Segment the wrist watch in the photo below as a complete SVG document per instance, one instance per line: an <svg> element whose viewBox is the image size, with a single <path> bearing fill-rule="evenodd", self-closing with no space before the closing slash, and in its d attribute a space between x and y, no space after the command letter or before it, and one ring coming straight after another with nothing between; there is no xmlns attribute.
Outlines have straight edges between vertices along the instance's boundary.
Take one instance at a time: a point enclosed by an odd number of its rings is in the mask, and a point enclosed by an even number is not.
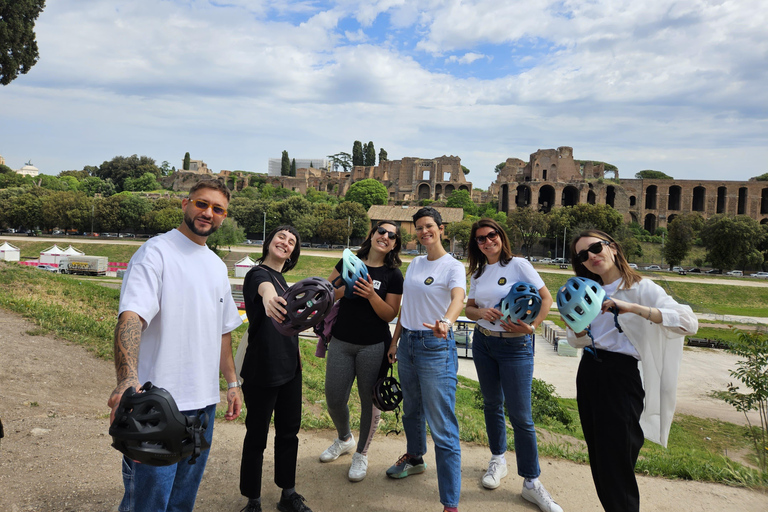
<svg viewBox="0 0 768 512"><path fill-rule="evenodd" d="M448 329L450 329L454 323L445 317L442 318L438 321L447 325Z"/></svg>

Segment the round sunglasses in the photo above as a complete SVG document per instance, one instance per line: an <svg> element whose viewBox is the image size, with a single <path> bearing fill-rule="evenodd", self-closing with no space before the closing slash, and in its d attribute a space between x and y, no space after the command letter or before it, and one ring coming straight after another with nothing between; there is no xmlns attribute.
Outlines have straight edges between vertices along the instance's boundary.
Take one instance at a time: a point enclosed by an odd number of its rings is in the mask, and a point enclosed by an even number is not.
<svg viewBox="0 0 768 512"><path fill-rule="evenodd" d="M381 226L377 226L377 233L381 235L387 233L387 235L390 240L394 240L396 238L397 234L394 232L392 232Z"/></svg>
<svg viewBox="0 0 768 512"><path fill-rule="evenodd" d="M487 239L492 241L496 239L498 236L498 232L496 231L492 231L484 235L476 236L475 239L478 244L479 245L483 245L486 241Z"/></svg>

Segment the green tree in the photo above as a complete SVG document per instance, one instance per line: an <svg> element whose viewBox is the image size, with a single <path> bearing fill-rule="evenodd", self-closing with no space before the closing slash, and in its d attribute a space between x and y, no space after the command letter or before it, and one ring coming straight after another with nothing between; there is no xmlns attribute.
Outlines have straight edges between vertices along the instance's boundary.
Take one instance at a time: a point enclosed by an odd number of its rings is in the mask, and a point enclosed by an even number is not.
<svg viewBox="0 0 768 512"><path fill-rule="evenodd" d="M190 153L186 151L183 161L183 170L188 171L190 170Z"/></svg>
<svg viewBox="0 0 768 512"><path fill-rule="evenodd" d="M533 209L527 207L523 208L518 208L509 212L507 223L512 237L516 245L520 245L523 249L523 252L529 260L532 249L547 232L549 224L549 218L543 213Z"/></svg>
<svg viewBox="0 0 768 512"><path fill-rule="evenodd" d="M469 191L465 190L454 190L446 202L446 207L459 208L464 209L465 213L471 215L475 215L477 212L477 207L471 198Z"/></svg>
<svg viewBox="0 0 768 512"><path fill-rule="evenodd" d="M613 235L623 223L623 217L620 213L608 205L579 204L552 210L549 214L550 225L548 235L553 238L562 236L565 227L570 234L569 238L582 230L592 228L600 230Z"/></svg>
<svg viewBox="0 0 768 512"><path fill-rule="evenodd" d="M351 201L359 203L363 206L366 212L373 205L386 205L388 201L388 192L386 187L380 181L373 179L365 179L360 181L353 183L345 195L345 201Z"/></svg>
<svg viewBox="0 0 768 512"><path fill-rule="evenodd" d="M333 155L328 155L327 159L328 158L331 162L332 170L337 171L339 166L343 168L343 172L349 172L352 167L353 163L352 156L348 153L344 152L340 152Z"/></svg>
<svg viewBox="0 0 768 512"><path fill-rule="evenodd" d="M243 229L237 226L233 219L225 218L220 227L206 239L206 245L213 251L218 253L220 247L235 245L245 241L246 237Z"/></svg>
<svg viewBox="0 0 768 512"><path fill-rule="evenodd" d="M495 166L494 171L495 173L499 173L505 166L506 165L506 161L500 163Z"/></svg>
<svg viewBox="0 0 768 512"><path fill-rule="evenodd" d="M291 161L290 174L290 176L295 177L296 175L296 162L294 157Z"/></svg>
<svg viewBox="0 0 768 512"><path fill-rule="evenodd" d="M364 152L364 166L376 166L376 154L374 145L372 141L370 141L365 145Z"/></svg>
<svg viewBox="0 0 768 512"><path fill-rule="evenodd" d="M346 201L336 206L334 213L334 217L339 220L343 220L345 223L348 222L351 229L351 237L359 238L366 236L370 228L370 220L364 208L360 203L350 201Z"/></svg>
<svg viewBox="0 0 768 512"><path fill-rule="evenodd" d="M739 392L739 387L731 383L727 387L727 393L723 399L745 415L748 427L748 431L753 440L761 470L765 472L768 468L768 337L763 333L750 333L738 331L737 340L728 343L727 351L742 358L737 364L737 370L730 370L730 375L740 381L749 391L744 393ZM747 412L757 410L760 420L760 427L754 429Z"/></svg>
<svg viewBox="0 0 768 512"><path fill-rule="evenodd" d="M328 218L322 221L317 228L316 235L320 240L325 241L331 244L345 244L350 229L347 225L347 220L335 219Z"/></svg>
<svg viewBox="0 0 768 512"><path fill-rule="evenodd" d="M162 177L167 176L172 174L173 172L170 162L166 161L163 161L159 167L160 173Z"/></svg>
<svg viewBox="0 0 768 512"><path fill-rule="evenodd" d="M287 150L283 150L281 160L281 176L290 176L291 167L290 160Z"/></svg>
<svg viewBox="0 0 768 512"><path fill-rule="evenodd" d="M638 179L661 179L670 180L674 179L674 178L660 171L652 170L643 170L636 173L635 176Z"/></svg>
<svg viewBox="0 0 768 512"><path fill-rule="evenodd" d="M43 220L42 207L42 198L49 193L40 189L28 192L15 196L6 206L5 213L7 225L17 229L21 227L33 228L41 225Z"/></svg>
<svg viewBox="0 0 768 512"><path fill-rule="evenodd" d="M142 221L146 230L151 233L163 233L178 227L183 220L183 211L180 207L168 207L160 209L154 209L146 213Z"/></svg>
<svg viewBox="0 0 768 512"><path fill-rule="evenodd" d="M129 157L117 156L111 160L103 162L96 172L96 175L104 180L111 179L119 191L124 190L124 186L125 180L129 178L136 179L141 177L146 173L152 173L156 179L160 177L160 171L153 159L146 156L138 156L135 154Z"/></svg>
<svg viewBox="0 0 768 512"><path fill-rule="evenodd" d="M462 165L461 167L464 174L464 175L468 175L471 171L466 167Z"/></svg>
<svg viewBox="0 0 768 512"><path fill-rule="evenodd" d="M759 267L763 262L763 256L759 249L762 243L766 233L757 221L745 215L730 217L721 213L706 220L700 232L700 238L706 249L706 259L714 268L727 269L735 268L744 269L750 266Z"/></svg>
<svg viewBox="0 0 768 512"><path fill-rule="evenodd" d="M379 164L381 164L381 162L386 161L388 160L388 156L387 151L382 148L380 148L379 155Z"/></svg>
<svg viewBox="0 0 768 512"><path fill-rule="evenodd" d="M151 191L161 189L162 185L157 180L155 175L150 172L146 172L140 177L135 179L131 178L126 178L123 184L124 191Z"/></svg>
<svg viewBox="0 0 768 512"><path fill-rule="evenodd" d="M3 164L0 164L0 174L7 174L14 173L14 171L9 167Z"/></svg>
<svg viewBox="0 0 768 512"><path fill-rule="evenodd" d="M362 143L359 141L354 141L353 145L352 156L352 166L360 166L364 165L364 155Z"/></svg>
<svg viewBox="0 0 768 512"><path fill-rule="evenodd" d="M764 173L764 174L757 176L752 179L755 179L757 181L768 181L768 173Z"/></svg>
<svg viewBox="0 0 768 512"><path fill-rule="evenodd" d="M92 199L89 199L84 192L74 191L56 191L41 198L41 212L42 214L39 225L42 229L49 230L55 227L65 230L74 229L80 230L89 225L91 216L91 207Z"/></svg>
<svg viewBox="0 0 768 512"><path fill-rule="evenodd" d="M25 74L37 63L39 56L34 28L36 20L45 7L45 0L0 0L0 84L8 85L21 74Z"/></svg>
<svg viewBox="0 0 768 512"><path fill-rule="evenodd" d="M449 240L454 240L461 245L463 252L467 252L471 233L472 221L465 219L463 221L448 224L444 231Z"/></svg>
<svg viewBox="0 0 768 512"><path fill-rule="evenodd" d="M664 257L671 266L678 266L687 256L699 231L703 225L703 220L701 216L697 214L689 214L676 217L669 225L665 245L663 251Z"/></svg>
<svg viewBox="0 0 768 512"><path fill-rule="evenodd" d="M311 240L315 235L320 224L323 221L312 214L305 214L296 219L293 225L298 232L302 240Z"/></svg>
<svg viewBox="0 0 768 512"><path fill-rule="evenodd" d="M281 224L295 225L299 218L305 215L311 215L314 209L313 204L300 195L297 195L276 203L276 210Z"/></svg>

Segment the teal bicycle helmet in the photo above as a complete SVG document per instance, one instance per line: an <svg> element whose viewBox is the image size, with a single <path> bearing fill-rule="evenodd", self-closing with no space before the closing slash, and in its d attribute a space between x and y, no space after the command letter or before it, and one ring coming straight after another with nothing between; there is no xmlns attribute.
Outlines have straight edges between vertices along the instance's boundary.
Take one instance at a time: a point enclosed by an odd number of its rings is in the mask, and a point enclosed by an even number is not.
<svg viewBox="0 0 768 512"><path fill-rule="evenodd" d="M601 285L591 279L580 277L572 277L558 290L556 299L559 312L563 319L574 332L581 332L588 328L591 323L601 311L602 305L606 295Z"/></svg>
<svg viewBox="0 0 768 512"><path fill-rule="evenodd" d="M502 319L510 319L507 321L516 322L520 320L527 324L531 324L538 315L541 308L542 300L539 292L534 285L529 283L520 281L512 285L512 286L506 297L499 303L499 308L502 314Z"/></svg>
<svg viewBox="0 0 768 512"><path fill-rule="evenodd" d="M355 297L353 288L359 277L367 281L368 275L368 271L366 266L350 249L344 249L342 256L342 269L339 276L333 282L333 286L336 288L346 285L344 297L349 299Z"/></svg>

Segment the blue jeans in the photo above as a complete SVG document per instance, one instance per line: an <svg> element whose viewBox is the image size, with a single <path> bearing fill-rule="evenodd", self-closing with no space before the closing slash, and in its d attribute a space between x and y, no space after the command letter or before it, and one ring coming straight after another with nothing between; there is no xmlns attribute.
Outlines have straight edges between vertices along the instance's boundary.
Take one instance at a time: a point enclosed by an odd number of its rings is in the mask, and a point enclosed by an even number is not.
<svg viewBox="0 0 768 512"><path fill-rule="evenodd" d="M461 484L461 453L458 424L455 413L458 361L453 332L449 331L448 339L436 338L431 331L411 331L403 328L397 353L399 378L403 393L403 424L407 440L407 452L414 457L421 456L427 452L426 427L428 423L434 443L440 500L445 507L458 507Z"/></svg>
<svg viewBox="0 0 768 512"><path fill-rule="evenodd" d="M119 512L180 512L193 510L199 485L200 484L210 450L204 450L194 464L189 464L189 457L173 465L159 467L138 463L123 456L122 473L125 493L118 509ZM210 445L212 438L216 405L212 404L203 410L208 416L208 425L204 435ZM187 416L199 416L201 410L180 411Z"/></svg>
<svg viewBox="0 0 768 512"><path fill-rule="evenodd" d="M473 341L473 358L484 401L484 411L487 433L492 454L501 455L505 453L507 448L506 425L503 406L505 402L514 433L514 443L519 476L526 478L537 478L540 474L536 432L532 417L531 396L534 362L534 349L532 337L528 335L514 338L505 338L485 335L475 329Z"/></svg>

